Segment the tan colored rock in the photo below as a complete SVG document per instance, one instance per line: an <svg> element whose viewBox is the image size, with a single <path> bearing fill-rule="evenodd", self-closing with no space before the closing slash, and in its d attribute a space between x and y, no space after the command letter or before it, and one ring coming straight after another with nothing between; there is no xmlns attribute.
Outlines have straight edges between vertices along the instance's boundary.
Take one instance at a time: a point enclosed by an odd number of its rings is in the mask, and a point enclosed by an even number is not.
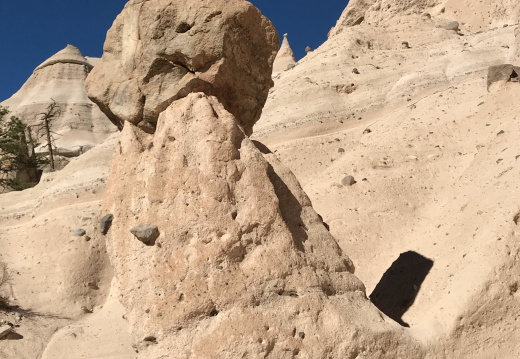
<svg viewBox="0 0 520 359"><path fill-rule="evenodd" d="M444 0L355 0L351 0L342 14L335 27L330 31L329 36L337 35L346 27L356 26L362 23L366 23L372 25L380 25L390 20L395 17L412 14L421 14L426 10L442 3Z"/></svg>
<svg viewBox="0 0 520 359"><path fill-rule="evenodd" d="M354 266L327 230L294 176L262 145L253 143L240 128L235 117L226 111L217 98L198 93L176 101L160 115L155 134L149 135L129 122L125 125L111 168L103 205L105 212L114 214L114 221L107 235L109 253L120 283L122 303L126 308L134 342L142 358L185 358L191 356L199 358L286 357L341 358L363 351L371 358L384 358L383 352L396 357L420 358L422 352L397 326L388 324L366 297L363 284L353 275ZM134 239L129 230L140 222L157 224L161 233L153 247Z"/></svg>
<svg viewBox="0 0 520 359"><path fill-rule="evenodd" d="M375 26L384 25L406 16L426 14L441 18L446 23L456 21L460 22L471 31L480 31L500 27L506 24L511 25L517 24L520 19L520 3L515 0L485 0L476 2L471 0L351 0L336 25L328 35L338 35L344 28L354 26L363 23Z"/></svg>
<svg viewBox="0 0 520 359"><path fill-rule="evenodd" d="M271 74L273 61L278 47L278 36L274 27L253 5L245 1L233 0L193 0L178 2L163 0L144 1L132 0L125 7L108 33L104 48L104 55L87 79L89 96L120 129L125 120L153 133L159 115L175 100L184 97L191 92L200 91L217 96L227 109L236 116L247 134L251 134L253 124L258 120L272 82L265 74Z"/></svg>
<svg viewBox="0 0 520 359"><path fill-rule="evenodd" d="M117 129L87 96L85 85L85 79L92 68L93 59L84 57L78 48L68 44L67 47L46 60L35 69L33 73L19 91L10 98L2 102L2 106L7 106L13 115L18 117L25 123L32 126L39 122L41 113L45 112L53 98L61 108L61 115L54 121L52 131L58 134L55 138L56 154L69 158L78 156L104 140ZM43 146L38 152L45 152L47 146Z"/></svg>
<svg viewBox="0 0 520 359"><path fill-rule="evenodd" d="M520 3L515 0L486 0L477 2L469 0L447 0L445 3L445 16L450 17L464 24L465 27L472 31L481 31L501 27L506 24L511 25L517 24L520 19Z"/></svg>
<svg viewBox="0 0 520 359"><path fill-rule="evenodd" d="M284 34L284 38L283 39L282 44L276 56L275 60L273 64L273 76L276 76L278 74L291 68L296 64L296 60L293 52L290 46L288 39L288 34Z"/></svg>
<svg viewBox="0 0 520 359"><path fill-rule="evenodd" d="M516 63L520 63L520 27L517 27L515 30L514 34L515 36L515 42L514 46L515 48L515 52L513 56L513 61Z"/></svg>
<svg viewBox="0 0 520 359"><path fill-rule="evenodd" d="M488 90L493 83L500 82L514 81L517 82L519 81L520 68L511 64L503 64L501 65L492 66L488 69L487 80L487 86Z"/></svg>
<svg viewBox="0 0 520 359"><path fill-rule="evenodd" d="M104 237L97 229L102 214L101 203L110 161L116 144L118 134L74 160L62 170L43 174L41 182L33 188L19 192L0 194L0 262L5 263L10 278L9 285L2 287L1 295L9 299L10 305L19 307L18 311L24 316L17 331L24 340L4 340L0 346L0 358L40 358L48 342L58 329L86 316L81 307L93 309L103 306L108 295L113 272L106 250ZM85 229L90 239L72 236L72 231L80 226ZM12 323L13 313L0 311L0 323L4 320ZM112 354L122 347L118 341L120 336L113 336ZM69 351L62 356L72 359L80 358L79 354ZM84 338L78 330L77 340ZM100 324L105 334L107 325ZM99 343L92 347L101 348ZM110 357L106 356L84 356L89 357ZM122 327L121 332L125 333L126 329ZM130 356L120 356L126 359Z"/></svg>

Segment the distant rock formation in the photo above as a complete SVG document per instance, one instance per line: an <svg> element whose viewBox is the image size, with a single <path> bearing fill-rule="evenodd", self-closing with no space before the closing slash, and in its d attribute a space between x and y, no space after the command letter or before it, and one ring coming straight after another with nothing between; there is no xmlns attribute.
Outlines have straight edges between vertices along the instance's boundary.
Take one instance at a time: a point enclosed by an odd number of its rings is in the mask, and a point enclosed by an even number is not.
<svg viewBox="0 0 520 359"><path fill-rule="evenodd" d="M295 57L288 40L288 34L284 34L283 42L276 56L273 66L273 77L280 73L294 66L296 63Z"/></svg>
<svg viewBox="0 0 520 359"><path fill-rule="evenodd" d="M371 358L395 357L422 358L422 350L397 324L388 324L366 297L364 285L353 275L354 267L327 229L293 174L262 144L251 141L249 136L256 117L244 116L244 108L228 104L230 94L236 94L235 102L260 112L271 81L271 65L278 45L273 26L251 3L237 0L189 0L178 4L163 0L151 0L146 2L130 1L109 31L105 53L87 81L89 95L123 127L119 145L114 154L103 202L103 212L113 214L112 225L107 233L108 252L115 270L135 347L141 358L294 358L354 358L360 353ZM220 66L233 71L225 73L227 87L207 76L207 72L198 73L198 59L204 58L213 53L209 67L218 65L212 72L218 79ZM144 103L140 100L167 80L173 92ZM153 241L142 241L134 227L143 224L153 227ZM115 35L140 27L142 46L132 45L132 37ZM229 58L215 46L224 37L234 57ZM254 80L263 86L249 84L250 89L243 93L244 82ZM167 29L180 29L177 34L165 35ZM143 83L140 74L154 75ZM129 71L117 70L120 64ZM213 95L201 92L213 90Z"/></svg>
<svg viewBox="0 0 520 359"><path fill-rule="evenodd" d="M25 124L32 125L38 122L40 113L44 112L50 103L55 100L61 109L61 114L54 124L53 131L60 135L55 136L58 156L75 157L101 142L117 130L95 104L88 99L85 86L85 80L88 74L92 69L96 59L83 56L78 48L69 44L67 47L57 53L38 66L20 90L1 104L8 107L13 115L19 117Z"/></svg>

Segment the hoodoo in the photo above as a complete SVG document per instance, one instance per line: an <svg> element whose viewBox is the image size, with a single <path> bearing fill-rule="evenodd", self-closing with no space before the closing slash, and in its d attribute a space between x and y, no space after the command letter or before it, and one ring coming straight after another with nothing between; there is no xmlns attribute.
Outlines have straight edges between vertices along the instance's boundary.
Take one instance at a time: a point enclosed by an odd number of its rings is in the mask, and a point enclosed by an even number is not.
<svg viewBox="0 0 520 359"><path fill-rule="evenodd" d="M422 354L417 344L396 324L388 324L367 298L364 286L354 275L354 266L328 231L294 176L266 147L248 137L270 87L273 61L278 47L278 38L272 24L250 3L237 0L192 0L174 3L164 0L130 1L109 31L104 55L87 80L89 94L123 130L112 163L103 202L104 212L113 214L113 222L107 234L108 252L116 273L135 348L141 358L234 358L253 357L292 358L297 355L310 358L353 357L361 351L373 358L391 354L396 357L419 358ZM144 243L135 236L135 227L143 225L155 227L154 241ZM139 38L127 34L140 33Z"/></svg>
<svg viewBox="0 0 520 359"><path fill-rule="evenodd" d="M282 44L276 56L275 60L273 64L273 77L284 71L294 66L296 63L295 57L288 40L288 34L284 34L284 38L283 39Z"/></svg>

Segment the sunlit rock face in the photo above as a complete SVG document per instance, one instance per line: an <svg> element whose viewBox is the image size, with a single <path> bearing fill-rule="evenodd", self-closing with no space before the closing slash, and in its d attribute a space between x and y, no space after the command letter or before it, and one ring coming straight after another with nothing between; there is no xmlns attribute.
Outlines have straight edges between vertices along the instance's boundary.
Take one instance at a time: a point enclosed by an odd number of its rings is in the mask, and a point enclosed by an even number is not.
<svg viewBox="0 0 520 359"><path fill-rule="evenodd" d="M40 123L41 115L54 100L58 104L61 114L53 121L52 130L55 134L55 144L57 148L55 154L67 157L76 157L104 140L117 129L88 97L85 86L85 80L97 59L83 56L79 49L71 45L67 45L67 47L57 53L38 66L20 90L7 100L2 102L2 106L7 106L13 115L18 117L25 123L30 126Z"/></svg>
<svg viewBox="0 0 520 359"><path fill-rule="evenodd" d="M153 132L157 122L158 115L177 99L184 97L189 93L199 91L216 96L226 109L236 117L246 133L250 134L254 124L259 118L272 82L270 78L272 63L278 48L278 35L273 25L251 3L244 1L211 0L193 0L178 2L156 0L152 1L130 1L115 21L107 35L103 57L88 77L89 96L119 128L127 121L149 132Z"/></svg>

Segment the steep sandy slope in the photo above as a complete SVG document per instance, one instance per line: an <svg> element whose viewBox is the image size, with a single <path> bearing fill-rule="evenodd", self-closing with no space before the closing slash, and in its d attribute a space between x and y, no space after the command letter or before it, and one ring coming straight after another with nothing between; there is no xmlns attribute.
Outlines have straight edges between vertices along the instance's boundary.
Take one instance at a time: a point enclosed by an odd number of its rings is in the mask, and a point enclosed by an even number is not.
<svg viewBox="0 0 520 359"><path fill-rule="evenodd" d="M104 236L98 230L101 200L110 161L117 137L114 137L73 161L62 171L46 174L36 187L22 192L13 192L0 195L0 258L7 266L12 281L3 294L14 308L7 312L0 311L0 319L20 324L11 340L3 340L0 349L0 358L34 358L42 353L53 333L70 322L97 315L109 292L112 272L106 252ZM81 227L87 234L74 237L73 232ZM21 320L16 319L15 312L22 313ZM74 337L81 338L83 333L75 332Z"/></svg>
<svg viewBox="0 0 520 359"><path fill-rule="evenodd" d="M356 273L371 293L401 253L412 251L432 267L426 270L424 279L415 283L414 292L394 317L410 325L412 334L430 344L431 357L519 357L520 348L513 339L519 336L515 323L519 315L518 290L518 237L515 216L519 209L518 124L516 105L520 96L519 83L511 82L494 85L487 91L486 77L488 66L515 60L515 26L502 27L478 33L471 33L463 28L460 34L442 28L447 18L410 15L389 21L385 24L343 27L323 45L276 79L260 120L254 129L255 137L270 146L295 173L342 247L358 265ZM409 280L412 274L402 271L392 282L396 288L402 279ZM353 175L358 182L350 187L340 183L346 175ZM387 289L386 296L400 294ZM486 20L491 23L497 19L487 16Z"/></svg>
<svg viewBox="0 0 520 359"><path fill-rule="evenodd" d="M57 153L67 157L75 157L101 142L117 129L100 110L97 106L88 99L85 87L85 79L98 59L84 57L78 48L68 44L67 47L57 53L37 67L21 89L10 98L0 104L9 107L11 114L17 116L25 123L32 126L40 122L40 114L45 112L50 103L55 100L61 109L61 113L53 123L52 130L56 133L55 137Z"/></svg>

